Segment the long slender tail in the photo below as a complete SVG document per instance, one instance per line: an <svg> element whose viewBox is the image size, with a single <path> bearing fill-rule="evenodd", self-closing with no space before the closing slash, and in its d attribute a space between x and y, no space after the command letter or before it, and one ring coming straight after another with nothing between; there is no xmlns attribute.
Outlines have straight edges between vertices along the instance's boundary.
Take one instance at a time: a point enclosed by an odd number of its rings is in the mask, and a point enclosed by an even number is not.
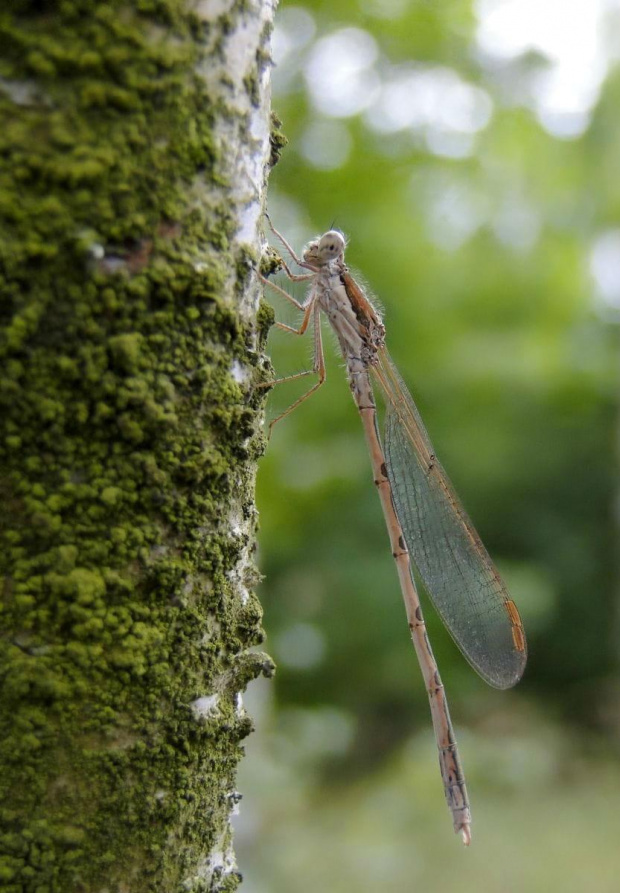
<svg viewBox="0 0 620 893"><path fill-rule="evenodd" d="M460 834L465 845L469 845L471 838L471 817L465 779L450 717L444 688L428 637L418 594L412 577L409 554L394 506L382 447L378 431L376 407L368 372L360 369L351 373L351 386L354 399L359 409L370 454L375 484L378 490L388 530L392 552L396 565L412 638L428 694L446 800L451 811L455 831Z"/></svg>

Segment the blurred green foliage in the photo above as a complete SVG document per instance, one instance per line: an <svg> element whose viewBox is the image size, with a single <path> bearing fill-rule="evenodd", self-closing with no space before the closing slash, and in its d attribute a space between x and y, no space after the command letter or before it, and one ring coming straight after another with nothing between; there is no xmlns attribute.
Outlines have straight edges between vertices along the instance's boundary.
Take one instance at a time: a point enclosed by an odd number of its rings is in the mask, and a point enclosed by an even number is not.
<svg viewBox="0 0 620 893"><path fill-rule="evenodd" d="M620 212L620 71L611 61L582 116L550 117L535 89L552 62L535 50L493 60L480 47L481 15L491 2L314 1L302 7L282 6L280 33L281 65L275 76L274 104L290 142L271 180L270 210L274 223L301 249L304 240L336 224L350 237L347 259L383 306L389 349L409 385L442 460L522 613L531 651L525 677L513 694L492 693L470 670L428 607L426 619L458 729L476 730L500 711L517 710L521 702L558 723L555 735L594 736L613 764L620 730L618 663L618 588L617 351L620 296L620 249L600 259L602 244L614 244ZM328 383L275 429L260 475L262 597L270 650L280 665L275 686L280 721L293 710L336 710L350 730L342 747L315 755L320 778L351 778L373 767L380 773L413 733L429 730L430 722L359 422L332 339L327 336ZM418 125L381 130L382 86L411 72L427 72L439 85ZM349 76L361 83L357 112L326 109L312 79L326 67L326 97L347 62L346 51L330 60L321 41L352 28L347 38L373 61ZM270 341L276 372L282 376L310 366L311 344L275 331ZM446 71L469 89L470 116L460 129L441 108ZM277 388L270 401L273 416L291 403L309 380ZM403 885L331 887L318 884L280 889L404 889ZM291 321L290 307L274 295L278 318ZM401 103L424 103L413 82ZM520 797L519 821L536 808ZM550 883L513 888L528 890L560 888ZM514 889L497 883L470 889ZM562 889L613 889L603 884ZM506 834L515 834L515 817L506 824ZM620 786L616 767L612 773L617 797ZM477 791L469 778L475 813ZM620 18L608 19L610 34Z"/></svg>

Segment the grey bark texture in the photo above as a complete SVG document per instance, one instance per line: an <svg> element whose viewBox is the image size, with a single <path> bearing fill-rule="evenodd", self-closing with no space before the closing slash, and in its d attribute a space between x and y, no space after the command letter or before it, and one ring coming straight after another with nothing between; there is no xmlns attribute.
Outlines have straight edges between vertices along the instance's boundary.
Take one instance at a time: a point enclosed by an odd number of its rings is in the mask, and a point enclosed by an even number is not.
<svg viewBox="0 0 620 893"><path fill-rule="evenodd" d="M228 891L239 885L228 820L236 804L235 775L243 738L252 730L240 696L250 679L273 672L270 659L250 649L262 640L261 611L256 599L254 474L262 450L263 346L269 315L259 313L260 226L269 156L269 37L273 13L272 0L166 0L35 2L8 0L0 11L0 674L0 889L9 893Z"/></svg>

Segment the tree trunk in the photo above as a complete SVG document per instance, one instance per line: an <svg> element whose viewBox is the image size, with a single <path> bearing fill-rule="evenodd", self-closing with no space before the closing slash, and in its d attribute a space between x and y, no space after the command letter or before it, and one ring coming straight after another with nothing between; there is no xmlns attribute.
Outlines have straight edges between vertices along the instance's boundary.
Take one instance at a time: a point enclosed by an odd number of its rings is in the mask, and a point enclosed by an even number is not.
<svg viewBox="0 0 620 893"><path fill-rule="evenodd" d="M255 271L260 249L259 225L268 152L268 40L273 9L270 0L135 0L52 2L5 0L0 15L0 461L1 723L0 780L0 888L5 891L231 891L239 885L229 823L241 739L252 729L239 695L250 680L273 669L268 657L247 650L262 639L260 608L254 595L254 471L264 440L259 428L262 410L262 338Z"/></svg>

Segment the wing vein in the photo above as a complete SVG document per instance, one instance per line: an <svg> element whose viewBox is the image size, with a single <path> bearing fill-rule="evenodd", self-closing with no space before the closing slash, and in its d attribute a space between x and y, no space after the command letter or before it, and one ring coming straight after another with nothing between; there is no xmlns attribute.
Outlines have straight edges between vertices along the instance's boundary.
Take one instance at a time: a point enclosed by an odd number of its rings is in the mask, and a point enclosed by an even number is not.
<svg viewBox="0 0 620 893"><path fill-rule="evenodd" d="M385 349L381 349L373 372L385 396L386 412L384 436L386 462L394 504L411 557L440 616L467 660L488 683L500 689L516 684L522 674L526 660L525 638L519 615L498 573L436 456L415 404Z"/></svg>

